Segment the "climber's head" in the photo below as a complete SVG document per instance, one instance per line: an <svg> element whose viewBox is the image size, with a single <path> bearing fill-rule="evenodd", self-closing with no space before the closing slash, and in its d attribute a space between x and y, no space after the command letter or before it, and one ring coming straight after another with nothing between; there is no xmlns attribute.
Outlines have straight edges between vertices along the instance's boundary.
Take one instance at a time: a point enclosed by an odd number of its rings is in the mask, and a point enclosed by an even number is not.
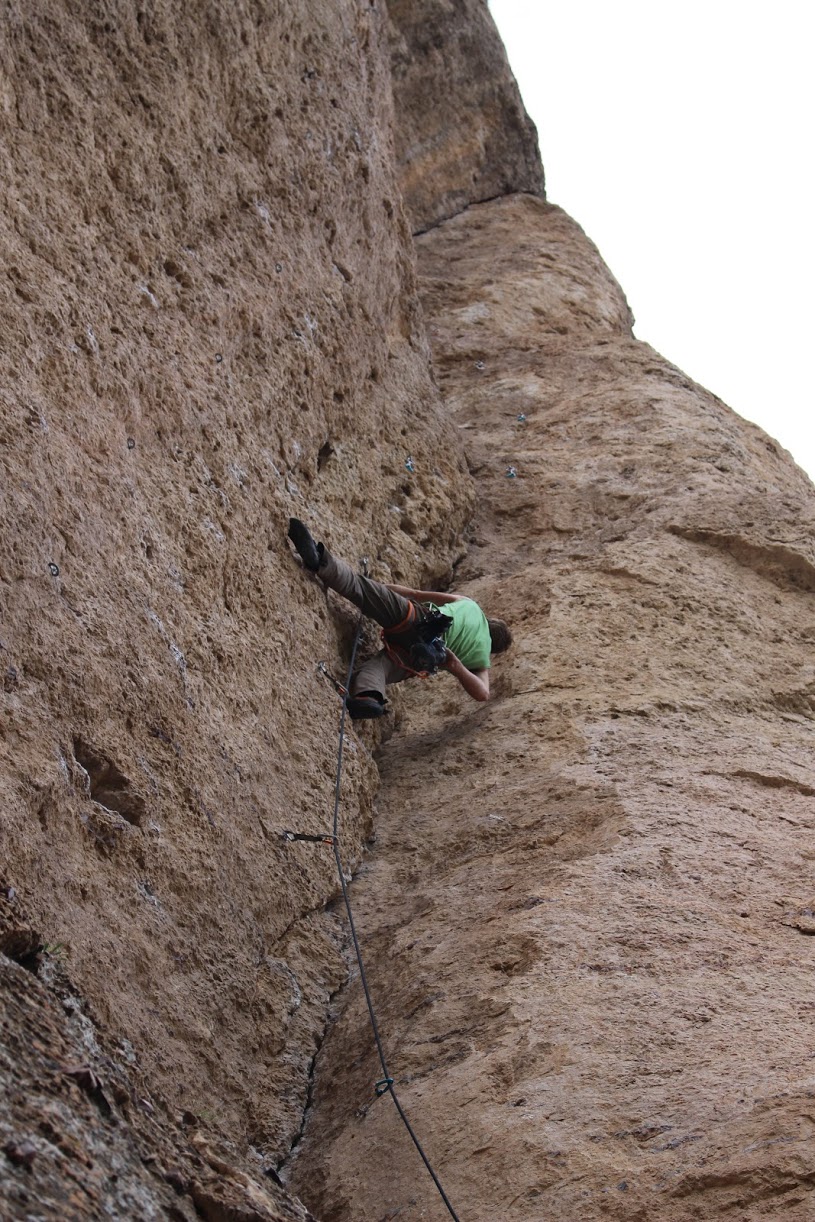
<svg viewBox="0 0 815 1222"><path fill-rule="evenodd" d="M513 638L510 630L508 626L503 620L489 618L488 622L491 640L491 652L496 654L506 651L512 643Z"/></svg>

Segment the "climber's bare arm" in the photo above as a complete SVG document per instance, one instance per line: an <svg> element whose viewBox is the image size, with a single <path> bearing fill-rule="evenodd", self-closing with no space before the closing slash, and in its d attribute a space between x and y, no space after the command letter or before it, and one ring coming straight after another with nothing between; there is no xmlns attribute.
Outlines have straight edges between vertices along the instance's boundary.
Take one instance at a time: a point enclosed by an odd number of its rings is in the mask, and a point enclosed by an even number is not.
<svg viewBox="0 0 815 1222"><path fill-rule="evenodd" d="M484 702L490 699L489 676L489 669L483 669L476 671L469 671L451 650L447 649L446 669L457 679L468 695L480 702Z"/></svg>
<svg viewBox="0 0 815 1222"><path fill-rule="evenodd" d="M466 596L457 594L434 591L422 591L395 584L388 584L387 589L415 602L432 602L439 606L454 601L459 600Z"/></svg>

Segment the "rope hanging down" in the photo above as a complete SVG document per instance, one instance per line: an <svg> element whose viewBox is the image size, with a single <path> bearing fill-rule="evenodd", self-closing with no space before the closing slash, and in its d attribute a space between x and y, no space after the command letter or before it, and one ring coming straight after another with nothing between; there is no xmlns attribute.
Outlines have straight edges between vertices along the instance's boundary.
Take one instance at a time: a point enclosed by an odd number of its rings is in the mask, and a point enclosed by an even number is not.
<svg viewBox="0 0 815 1222"><path fill-rule="evenodd" d="M354 921L340 853L338 826L347 699L363 624L363 616L361 612L353 643L347 679L342 693L342 706L340 719L332 830L333 848L360 976L383 1076L375 1088L377 1096L389 1093L404 1125L436 1187L450 1215L456 1222L460 1221L414 1131L397 1096L394 1086L394 1081L389 1072L369 989Z"/></svg>

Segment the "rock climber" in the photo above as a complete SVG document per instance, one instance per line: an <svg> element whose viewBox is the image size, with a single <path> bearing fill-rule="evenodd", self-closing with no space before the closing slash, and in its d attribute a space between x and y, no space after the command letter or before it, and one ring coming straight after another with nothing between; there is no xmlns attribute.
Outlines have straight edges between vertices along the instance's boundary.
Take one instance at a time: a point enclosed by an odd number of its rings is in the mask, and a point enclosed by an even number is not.
<svg viewBox="0 0 815 1222"><path fill-rule="evenodd" d="M355 671L346 705L353 719L374 719L385 714L385 687L417 674L434 673L439 669L447 669L474 700L488 701L490 654L504 652L512 642L511 633L505 621L487 618L477 602L459 594L415 590L401 585L384 584L357 573L343 561L331 555L322 543L317 543L301 520L290 518L288 536L306 568L317 574L324 584L350 601L383 628L384 648Z"/></svg>

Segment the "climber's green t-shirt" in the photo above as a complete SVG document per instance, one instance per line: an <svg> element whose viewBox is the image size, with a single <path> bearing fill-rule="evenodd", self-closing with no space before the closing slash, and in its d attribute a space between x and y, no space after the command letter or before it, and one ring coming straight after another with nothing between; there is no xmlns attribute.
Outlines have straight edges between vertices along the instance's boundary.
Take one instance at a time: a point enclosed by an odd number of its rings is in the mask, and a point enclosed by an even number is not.
<svg viewBox="0 0 815 1222"><path fill-rule="evenodd" d="M443 614L452 618L454 622L444 635L444 643L470 671L490 668L491 640L487 618L478 604L471 599L463 598L443 605L437 608ZM431 608L437 604L430 603Z"/></svg>

